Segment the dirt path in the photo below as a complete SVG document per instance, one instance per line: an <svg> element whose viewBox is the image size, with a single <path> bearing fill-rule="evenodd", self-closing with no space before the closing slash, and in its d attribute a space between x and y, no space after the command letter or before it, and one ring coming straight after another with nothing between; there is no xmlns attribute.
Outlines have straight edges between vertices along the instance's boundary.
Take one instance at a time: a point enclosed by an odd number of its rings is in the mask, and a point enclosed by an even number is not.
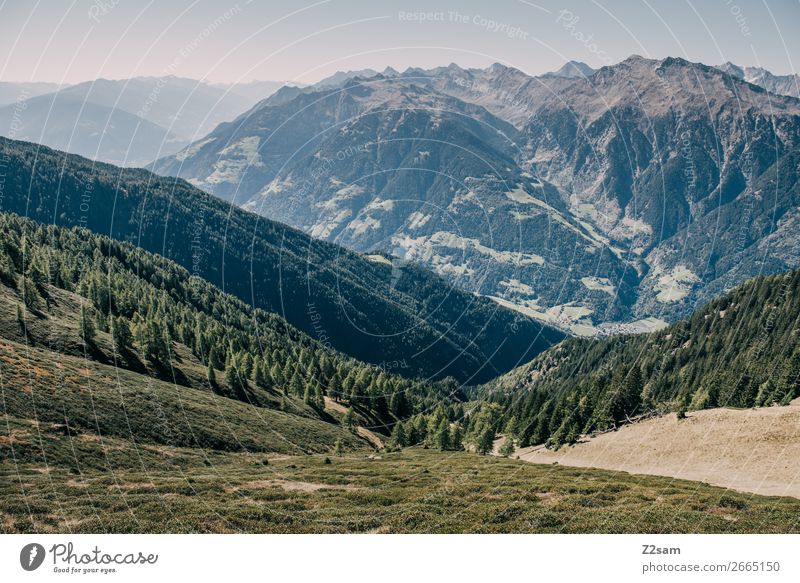
<svg viewBox="0 0 800 583"><path fill-rule="evenodd" d="M372 445L378 449L382 449L384 446L383 439L375 433L359 425L356 430L358 435L370 442Z"/></svg>
<svg viewBox="0 0 800 583"><path fill-rule="evenodd" d="M640 422L556 451L549 451L540 446L518 450L512 455L527 462L598 468L695 480L742 491L766 495L784 495L800 498L800 398L787 406L746 410L716 409L689 413L686 419L679 421L674 414Z"/></svg>
<svg viewBox="0 0 800 583"><path fill-rule="evenodd" d="M347 408L326 396L324 399L325 409L336 412L341 414L345 414L347 412Z"/></svg>
<svg viewBox="0 0 800 583"><path fill-rule="evenodd" d="M383 439L377 434L369 430L362 426L356 426L356 433L361 437L369 442L373 446L378 449L382 449L385 445ZM347 412L347 408L340 404L334 401L328 397L324 397L325 406L326 410L344 414Z"/></svg>

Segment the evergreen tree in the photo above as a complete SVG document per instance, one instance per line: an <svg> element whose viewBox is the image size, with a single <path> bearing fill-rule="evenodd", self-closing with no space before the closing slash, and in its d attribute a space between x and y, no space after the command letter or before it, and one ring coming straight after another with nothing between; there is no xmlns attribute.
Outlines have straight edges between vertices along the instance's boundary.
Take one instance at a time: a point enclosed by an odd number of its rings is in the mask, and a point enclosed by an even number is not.
<svg viewBox="0 0 800 583"><path fill-rule="evenodd" d="M397 449L405 447L408 445L408 441L404 427L402 422L397 422L392 431L389 442L390 446L394 449Z"/></svg>
<svg viewBox="0 0 800 583"><path fill-rule="evenodd" d="M444 451L450 448L450 428L446 418L442 418L437 428L435 436L436 446L440 451Z"/></svg>
<svg viewBox="0 0 800 583"><path fill-rule="evenodd" d="M317 410L322 411L325 409L324 393L320 384L316 382L314 389L314 401L313 405Z"/></svg>
<svg viewBox="0 0 800 583"><path fill-rule="evenodd" d="M239 363L239 368L244 378L250 378L253 373L254 360L249 352L244 352L237 360Z"/></svg>
<svg viewBox="0 0 800 583"><path fill-rule="evenodd" d="M80 311L79 330L82 338L85 343L89 344L93 342L95 335L95 328L91 317L88 313L85 306L81 304Z"/></svg>
<svg viewBox="0 0 800 583"><path fill-rule="evenodd" d="M476 451L483 455L490 453L493 448L495 433L493 429L489 426L485 426L479 433L476 445Z"/></svg>
<svg viewBox="0 0 800 583"><path fill-rule="evenodd" d="M285 382L282 376L281 369L276 361L275 361L270 369L270 374L271 380L275 387L280 388L285 388Z"/></svg>
<svg viewBox="0 0 800 583"><path fill-rule="evenodd" d="M265 372L265 365L258 361L256 361L253 368L253 378L255 385L261 388L268 388L268 383L267 378Z"/></svg>
<svg viewBox="0 0 800 583"><path fill-rule="evenodd" d="M351 431L355 427L356 423L356 419L352 407L348 408L345 414L342 418L342 425Z"/></svg>
<svg viewBox="0 0 800 583"><path fill-rule="evenodd" d="M389 405L389 410L394 417L398 419L403 419L409 415L409 408L406 396L403 390L398 391L393 391L390 398Z"/></svg>
<svg viewBox="0 0 800 583"><path fill-rule="evenodd" d="M507 436L504 442L497 452L504 457L510 457L514 452L515 448L513 439L509 436Z"/></svg>
<svg viewBox="0 0 800 583"><path fill-rule="evenodd" d="M512 439L517 437L518 427L517 428L518 421L516 415L511 415L505 425L504 432L507 437L511 437Z"/></svg>
<svg viewBox="0 0 800 583"><path fill-rule="evenodd" d="M207 377L209 384L213 389L217 389L218 385L216 378L215 370L209 359L207 367Z"/></svg>
<svg viewBox="0 0 800 583"><path fill-rule="evenodd" d="M231 357L225 371L225 381L226 383L233 393L234 397L240 400L246 400L246 379L238 369L237 366L236 359Z"/></svg>
<svg viewBox="0 0 800 583"><path fill-rule="evenodd" d="M30 278L23 275L21 288L22 290L23 301L26 307L30 310L37 310L40 306L42 302L39 292L36 286Z"/></svg>
<svg viewBox="0 0 800 583"><path fill-rule="evenodd" d="M112 336L115 348L118 353L125 351L131 346L133 339L129 325L124 317L111 317L111 328Z"/></svg>
<svg viewBox="0 0 800 583"><path fill-rule="evenodd" d="M304 387L299 374L296 370L292 376L289 385L289 389L292 394L298 397L304 397Z"/></svg>
<svg viewBox="0 0 800 583"><path fill-rule="evenodd" d="M463 450L463 431L462 427L460 423L457 422L453 424L450 436L450 447L455 450L459 451Z"/></svg>
<svg viewBox="0 0 800 583"><path fill-rule="evenodd" d="M338 375L339 374L335 373L330 377L328 384L328 393L329 397L336 402L339 402L341 399L341 387Z"/></svg>

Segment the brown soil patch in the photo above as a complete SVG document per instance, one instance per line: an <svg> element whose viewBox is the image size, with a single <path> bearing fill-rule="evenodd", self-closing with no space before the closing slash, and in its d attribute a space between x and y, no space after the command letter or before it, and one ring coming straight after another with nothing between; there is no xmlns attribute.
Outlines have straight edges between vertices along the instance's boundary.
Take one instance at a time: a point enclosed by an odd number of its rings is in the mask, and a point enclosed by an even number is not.
<svg viewBox="0 0 800 583"><path fill-rule="evenodd" d="M328 410L337 412L343 414L347 413L347 408L340 404L334 401L328 397L324 397L325 409Z"/></svg>
<svg viewBox="0 0 800 583"><path fill-rule="evenodd" d="M384 447L384 443L382 439L375 433L363 427L359 426L357 429L357 434L361 437L365 439L370 442L370 444L379 449L381 449Z"/></svg>
<svg viewBox="0 0 800 583"><path fill-rule="evenodd" d="M778 406L746 410L714 409L689 413L686 419L678 420L674 414L642 421L555 451L550 451L541 446L522 449L516 452L520 459L532 463L551 464L555 462L568 466L591 467L699 481L736 490L766 495L780 495L800 498L800 398L788 406Z"/></svg>
<svg viewBox="0 0 800 583"><path fill-rule="evenodd" d="M244 482L232 488L233 491L241 489L250 489L281 488L288 491L292 491L313 492L325 489L330 489L354 491L363 489L359 487L350 484L346 485L316 483L278 479L271 479L267 480L257 480Z"/></svg>
<svg viewBox="0 0 800 583"><path fill-rule="evenodd" d="M30 434L26 432L18 430L11 430L8 434L4 435L0 435L0 446L6 446L16 444L24 444L28 443L28 439L26 439L30 437Z"/></svg>
<svg viewBox="0 0 800 583"><path fill-rule="evenodd" d="M127 483L115 484L108 487L109 490L116 489L126 490L143 489L151 489L155 488L154 484L150 482L129 482Z"/></svg>

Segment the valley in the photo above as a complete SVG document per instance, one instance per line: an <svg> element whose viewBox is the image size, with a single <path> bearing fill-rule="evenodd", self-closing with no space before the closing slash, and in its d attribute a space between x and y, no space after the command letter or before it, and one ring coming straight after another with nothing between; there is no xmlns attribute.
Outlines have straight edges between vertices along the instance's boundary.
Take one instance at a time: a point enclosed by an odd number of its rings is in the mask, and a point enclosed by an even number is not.
<svg viewBox="0 0 800 583"><path fill-rule="evenodd" d="M333 74L314 84L202 83L170 76L161 99L144 117L129 111L161 82L158 77L61 86L27 85L25 140L0 138L0 510L3 533L195 532L322 533L793 533L798 531L800 455L800 244L795 230L800 199L800 102L792 92L793 78L761 70L635 56L597 69L575 61L554 72L533 76L508 66L363 69ZM0 117L17 114L13 100L0 106Z"/></svg>

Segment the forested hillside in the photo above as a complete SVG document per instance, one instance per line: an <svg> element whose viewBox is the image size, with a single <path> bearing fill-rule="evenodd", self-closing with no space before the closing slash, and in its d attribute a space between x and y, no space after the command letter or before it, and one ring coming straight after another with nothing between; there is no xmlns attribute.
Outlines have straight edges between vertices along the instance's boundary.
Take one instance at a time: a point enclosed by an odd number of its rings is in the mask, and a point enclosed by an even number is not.
<svg viewBox="0 0 800 583"><path fill-rule="evenodd" d="M138 373L182 387L198 389L261 408L278 409L297 416L337 423L325 410L325 396L349 408L347 425L354 426L360 418L384 431L397 420L444 403L463 400L457 383L451 379L433 382L405 378L365 364L330 349L287 323L279 316L253 308L166 259L84 229L47 226L7 213L0 213L0 337L52 353L54 359L72 356ZM25 417L14 407L22 393L11 392L7 397L8 414ZM70 416L91 420L91 407L85 402L81 410L74 410ZM24 375L24 367L12 371ZM80 385L92 385L88 377Z"/></svg>
<svg viewBox="0 0 800 583"><path fill-rule="evenodd" d="M177 179L160 177L144 170L118 168L22 142L0 139L0 152L6 167L0 210L15 212L46 224L85 227L96 233L107 234L168 258L255 307L284 316L293 325L325 343L360 360L381 365L405 376L453 377L462 382L483 382L528 360L561 338L562 334L484 298L452 288L436 275L407 264L395 264L382 257L369 258L311 238L293 229L236 208Z"/></svg>
<svg viewBox="0 0 800 583"><path fill-rule="evenodd" d="M753 279L708 304L689 318L656 333L616 337L600 341L575 338L568 339L531 362L485 386L482 395L502 408L504 415L498 417L497 428L518 438L522 446L544 443L555 446L575 441L580 435L612 428L638 415L676 410L680 417L685 411L715 407L745 407L787 404L800 393L800 271L796 270L784 274Z"/></svg>

